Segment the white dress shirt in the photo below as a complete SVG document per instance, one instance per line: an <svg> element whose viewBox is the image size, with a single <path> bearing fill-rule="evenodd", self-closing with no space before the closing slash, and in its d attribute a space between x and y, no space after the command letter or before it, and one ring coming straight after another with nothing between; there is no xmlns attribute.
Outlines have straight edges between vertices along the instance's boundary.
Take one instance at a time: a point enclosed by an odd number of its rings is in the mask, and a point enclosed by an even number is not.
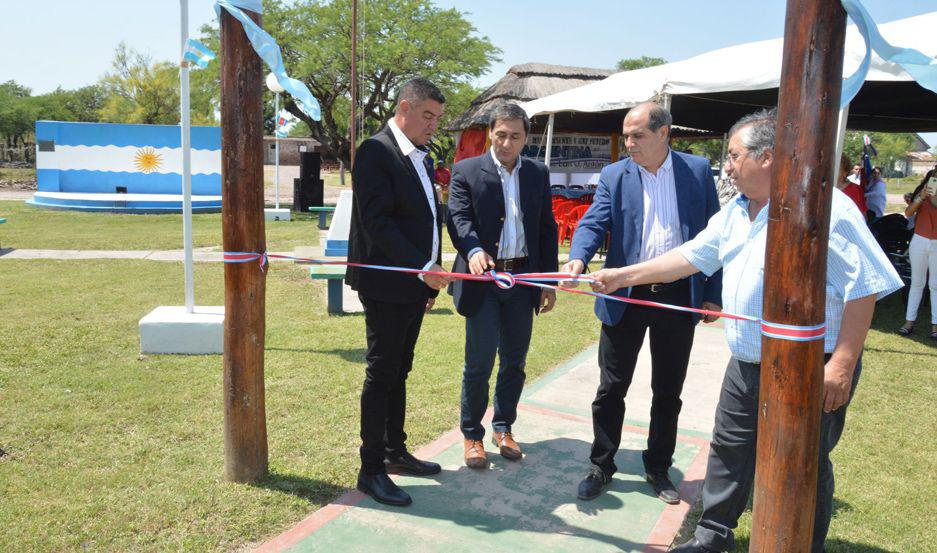
<svg viewBox="0 0 937 553"><path fill-rule="evenodd" d="M388 122L388 126L403 154L409 158L422 184L426 199L430 207L433 217L433 243L429 261L424 265L423 270L427 270L438 261L436 257L439 250L440 238L437 223L437 210L435 193L424 163L427 153L417 148L404 134L392 118ZM422 275L417 276L422 280Z"/></svg>
<svg viewBox="0 0 937 553"><path fill-rule="evenodd" d="M673 172L672 153L668 152L667 156L655 175L638 165L643 189L643 204L644 220L639 261L643 262L657 257L683 244L677 201L675 182Z"/></svg>
<svg viewBox="0 0 937 553"><path fill-rule="evenodd" d="M504 200L505 214L497 255L498 259L509 259L527 256L526 238L523 225L523 214L520 207L519 172L522 161L519 155L513 169L510 173L505 166L498 160L492 146L490 153L501 179Z"/></svg>

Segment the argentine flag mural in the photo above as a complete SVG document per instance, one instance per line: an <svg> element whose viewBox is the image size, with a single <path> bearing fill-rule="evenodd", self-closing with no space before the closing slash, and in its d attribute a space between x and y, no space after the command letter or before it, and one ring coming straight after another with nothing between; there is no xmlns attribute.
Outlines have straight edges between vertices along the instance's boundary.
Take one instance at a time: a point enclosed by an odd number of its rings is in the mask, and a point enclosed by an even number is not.
<svg viewBox="0 0 937 553"><path fill-rule="evenodd" d="M179 127L167 125L137 125L36 121L37 157L37 193L29 203L44 207L140 211L180 211L182 203L182 153ZM191 127L191 176L194 211L218 211L221 204L221 140L219 127Z"/></svg>

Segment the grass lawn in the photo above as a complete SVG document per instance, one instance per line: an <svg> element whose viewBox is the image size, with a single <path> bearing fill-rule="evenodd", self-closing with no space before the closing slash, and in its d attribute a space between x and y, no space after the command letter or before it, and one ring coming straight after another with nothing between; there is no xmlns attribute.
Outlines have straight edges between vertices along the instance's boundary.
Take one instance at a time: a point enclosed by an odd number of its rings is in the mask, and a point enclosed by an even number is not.
<svg viewBox="0 0 937 553"><path fill-rule="evenodd" d="M834 514L826 546L829 553L860 552L864 553L930 551L937 539L933 501L937 491L933 475L934 457L937 452L933 439L937 432L934 414L937 407L937 343L920 331L910 340L895 333L904 320L904 310L900 291L879 302L863 357L863 371L856 393L848 411L844 434L832 457L836 479ZM738 533L740 551L747 551L751 526L750 510L742 517ZM919 320L926 324L929 311L921 309Z"/></svg>
<svg viewBox="0 0 937 553"><path fill-rule="evenodd" d="M150 215L137 215L106 213L86 213L35 208L17 201L0 201L0 218L7 218L8 222L1 229L3 247L25 249L124 250L182 250L182 216L172 214ZM319 245L318 214L304 213L292 213L293 221L269 222L265 225L268 251L291 251L294 247ZM194 248L213 247L221 250L221 214L193 214L193 244ZM444 228L442 235L443 253L456 253ZM569 244L558 247L564 258L569 251Z"/></svg>
<svg viewBox="0 0 937 553"><path fill-rule="evenodd" d="M0 181L14 181L18 182L29 181L35 181L36 177L36 170L33 168L0 168Z"/></svg>
<svg viewBox="0 0 937 553"><path fill-rule="evenodd" d="M8 219L1 230L3 246L24 249L145 250L182 250L182 216L178 214L142 214L88 213L42 209L29 206L21 201L0 201L0 217ZM265 225L268 251L290 251L296 246L318 244L318 215L309 213L301 214L294 213L292 221L269 222ZM193 214L193 248L221 247L221 214Z"/></svg>
<svg viewBox="0 0 937 553"><path fill-rule="evenodd" d="M886 179L886 192L892 194L903 194L912 192L920 183L923 177L922 175L916 175L914 176L899 178L892 178Z"/></svg>
<svg viewBox="0 0 937 553"><path fill-rule="evenodd" d="M274 537L354 484L357 468L359 392L363 376L365 344L362 315L326 316L324 283L310 281L301 267L277 264L268 274L265 377L271 475L258 486L223 483L221 356L139 356L138 320L154 306L183 303L181 264L123 260L82 261L0 261L0 301L4 307L0 327L0 450L0 541L9 550L31 551L96 550L229 550ZM463 319L455 313L448 295L425 321L409 385L408 432L414 449L457 425L464 333ZM591 344L597 337L597 325L586 297L563 297L554 313L537 319L528 365L530 381ZM196 298L201 306L223 303L222 265L196 264Z"/></svg>

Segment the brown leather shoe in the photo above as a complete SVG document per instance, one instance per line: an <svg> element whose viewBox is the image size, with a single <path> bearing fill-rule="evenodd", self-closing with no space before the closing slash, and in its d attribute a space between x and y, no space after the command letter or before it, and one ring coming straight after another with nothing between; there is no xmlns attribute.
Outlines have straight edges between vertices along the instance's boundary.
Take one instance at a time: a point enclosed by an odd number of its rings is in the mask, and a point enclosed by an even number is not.
<svg viewBox="0 0 937 553"><path fill-rule="evenodd" d="M493 432L493 442L495 446L499 448L501 456L510 460L518 460L522 458L522 456L520 448L510 432Z"/></svg>
<svg viewBox="0 0 937 553"><path fill-rule="evenodd" d="M488 462L483 442L479 440L464 439L464 455L465 463L469 468L476 469L484 469L488 467Z"/></svg>

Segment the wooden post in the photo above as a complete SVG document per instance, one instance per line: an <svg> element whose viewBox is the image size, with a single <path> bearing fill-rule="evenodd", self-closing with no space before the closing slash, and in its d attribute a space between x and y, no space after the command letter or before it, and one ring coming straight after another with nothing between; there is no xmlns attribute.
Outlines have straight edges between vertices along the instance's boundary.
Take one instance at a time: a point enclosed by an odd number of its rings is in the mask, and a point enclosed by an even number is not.
<svg viewBox="0 0 937 553"><path fill-rule="evenodd" d="M805 327L825 322L825 289L828 234L833 181L836 117L839 110L845 35L845 12L839 3L828 0L788 0L769 216L765 268L764 321ZM814 523L823 374L823 340L800 342L763 337L753 523L750 552L809 552Z"/></svg>
<svg viewBox="0 0 937 553"><path fill-rule="evenodd" d="M262 96L264 80L261 61L254 51L240 23L223 9L220 17L221 47L222 216L223 248L229 252L265 252L263 177L263 155ZM225 480L240 482L255 481L267 475L268 459L264 396L265 276L257 262L225 264L225 306L223 371ZM259 25L261 15L245 11Z"/></svg>

